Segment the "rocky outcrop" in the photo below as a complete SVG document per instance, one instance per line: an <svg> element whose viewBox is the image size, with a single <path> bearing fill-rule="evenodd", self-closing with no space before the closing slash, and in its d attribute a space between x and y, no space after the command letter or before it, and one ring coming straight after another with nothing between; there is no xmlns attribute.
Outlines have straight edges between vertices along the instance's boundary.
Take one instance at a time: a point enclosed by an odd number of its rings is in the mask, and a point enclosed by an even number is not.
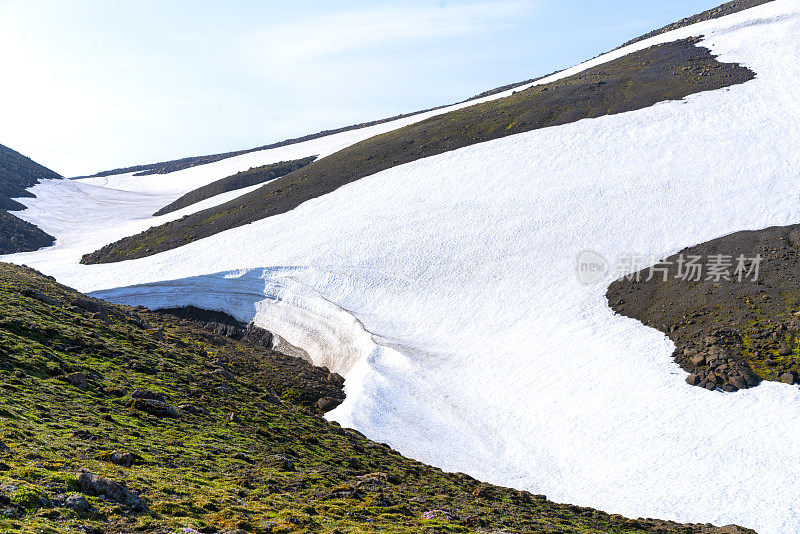
<svg viewBox="0 0 800 534"><path fill-rule="evenodd" d="M606 294L611 308L620 314L635 318L665 333L677 345L672 357L689 375L686 379L689 384L712 390L732 392L757 386L763 379L795 385L800 378L800 224L736 233L685 249L656 266L657 276L650 276L650 268L611 283ZM698 264L707 269L686 279L679 270L689 258L701 258ZM709 264L720 259L730 263L726 272L709 275ZM748 276L737 276L738 257L744 258ZM753 269L755 257L759 257L757 272Z"/></svg>
<svg viewBox="0 0 800 534"><path fill-rule="evenodd" d="M52 245L56 239L36 226L10 214L6 210L17 211L24 210L26 206L12 199L33 196L27 189L45 179L61 179L60 175L34 162L28 158L7 147L0 145L0 254L7 254L31 251L44 247Z"/></svg>

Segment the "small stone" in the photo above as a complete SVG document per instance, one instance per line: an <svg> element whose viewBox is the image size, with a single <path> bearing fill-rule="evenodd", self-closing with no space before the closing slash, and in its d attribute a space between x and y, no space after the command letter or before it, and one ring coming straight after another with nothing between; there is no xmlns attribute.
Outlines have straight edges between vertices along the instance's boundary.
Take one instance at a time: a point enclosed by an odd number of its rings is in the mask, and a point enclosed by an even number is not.
<svg viewBox="0 0 800 534"><path fill-rule="evenodd" d="M109 461L117 465L125 467L129 467L133 465L135 461L135 457L132 453L128 452L112 452L109 457Z"/></svg>
<svg viewBox="0 0 800 534"><path fill-rule="evenodd" d="M317 405L320 410L327 412L333 409L341 404L341 401L330 397L325 397L317 401Z"/></svg>
<svg viewBox="0 0 800 534"><path fill-rule="evenodd" d="M253 462L252 458L245 454L241 452L238 452L232 456L234 457L232 458L243 461L247 463L253 463Z"/></svg>
<svg viewBox="0 0 800 534"><path fill-rule="evenodd" d="M105 392L107 395L118 398L126 395L126 391L123 387L117 386L106 388Z"/></svg>
<svg viewBox="0 0 800 534"><path fill-rule="evenodd" d="M700 384L701 380L699 376L693 373L687 376L686 381L689 385L696 386Z"/></svg>
<svg viewBox="0 0 800 534"><path fill-rule="evenodd" d="M691 361L693 365L698 366L702 366L706 364L706 359L704 355L700 354L693 356L691 360Z"/></svg>
<svg viewBox="0 0 800 534"><path fill-rule="evenodd" d="M88 378L86 374L81 372L76 372L59 377L59 379L68 383L80 389L88 389L89 385Z"/></svg>
<svg viewBox="0 0 800 534"><path fill-rule="evenodd" d="M72 433L73 436L79 439L90 441L95 441L101 439L101 437L89 431L84 429L80 429Z"/></svg>
<svg viewBox="0 0 800 534"><path fill-rule="evenodd" d="M782 374L779 376L779 381L786 384L790 384L790 385L795 383L795 377L794 373L791 372L787 372Z"/></svg>
<svg viewBox="0 0 800 534"><path fill-rule="evenodd" d="M742 375L748 387L755 387L760 383L761 379L754 373L748 370Z"/></svg>
<svg viewBox="0 0 800 534"><path fill-rule="evenodd" d="M790 348L781 348L780 350L779 348L778 355L781 356L788 356L792 354L792 349Z"/></svg>
<svg viewBox="0 0 800 534"><path fill-rule="evenodd" d="M157 400L138 398L134 398L128 403L128 407L145 412L160 418L178 418L181 416L176 409L165 402Z"/></svg>
<svg viewBox="0 0 800 534"><path fill-rule="evenodd" d="M64 501L64 507L69 508L80 514L85 514L91 512L93 509L93 507L85 497L81 495L69 495Z"/></svg>
<svg viewBox="0 0 800 534"><path fill-rule="evenodd" d="M716 385L715 382L711 381L707 381L705 388L710 391L714 391L716 389Z"/></svg>
<svg viewBox="0 0 800 534"><path fill-rule="evenodd" d="M161 402L166 403L166 399L163 394L143 389L135 389L131 394L132 399L138 399L153 400Z"/></svg>
<svg viewBox="0 0 800 534"><path fill-rule="evenodd" d="M737 388L738 389L745 389L748 387L746 382L743 377L739 376L734 376L729 379L729 384Z"/></svg>
<svg viewBox="0 0 800 534"><path fill-rule="evenodd" d="M208 415L209 411L204 408L191 404L183 404L178 406L179 410L193 415Z"/></svg>
<svg viewBox="0 0 800 534"><path fill-rule="evenodd" d="M344 384L345 380L340 374L336 373L331 373L327 375L327 380L334 383L335 384L340 386Z"/></svg>

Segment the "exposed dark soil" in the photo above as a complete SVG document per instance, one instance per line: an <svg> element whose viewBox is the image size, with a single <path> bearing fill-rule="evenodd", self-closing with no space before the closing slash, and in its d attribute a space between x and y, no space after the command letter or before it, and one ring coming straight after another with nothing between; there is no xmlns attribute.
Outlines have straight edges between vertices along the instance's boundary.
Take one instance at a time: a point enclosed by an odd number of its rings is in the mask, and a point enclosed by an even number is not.
<svg viewBox="0 0 800 534"><path fill-rule="evenodd" d="M0 210L0 254L7 254L32 251L52 245L55 241L54 237L46 233L36 226L13 215L3 210Z"/></svg>
<svg viewBox="0 0 800 534"><path fill-rule="evenodd" d="M106 263L144 257L175 248L222 231L286 212L309 200L331 192L344 185L392 167L459 148L532 130L645 108L664 100L677 100L694 93L717 89L751 80L756 74L740 65L718 62L708 49L695 46L697 39L687 39L648 48L559 81L532 87L509 96L447 113L368 139L270 182L261 188L222 205L199 212L108 245L82 258L83 263Z"/></svg>
<svg viewBox="0 0 800 534"><path fill-rule="evenodd" d="M718 18L735 13L773 1L774 0L736 0L726 3L714 8L681 20L645 34L621 45L620 48L667 32L701 22Z"/></svg>
<svg viewBox="0 0 800 534"><path fill-rule="evenodd" d="M392 449L319 417L341 397L342 379L322 368L216 333L216 325L236 322L222 314L184 309L185 319L140 308L113 305L80 294L29 268L0 263L0 532L65 534L78 532L99 534L234 533L452 532L579 533L748 534L752 530L706 525L684 525L652 519L629 519L587 508L553 503L543 496L482 483L466 475L449 473L403 457Z"/></svg>
<svg viewBox="0 0 800 534"><path fill-rule="evenodd" d="M673 356L676 362L691 375L686 380L691 384L713 390L733 391L756 386L762 379L797 384L800 373L800 224L786 227L774 227L756 231L743 231L688 248L666 260L667 281L660 271L648 282L649 270L640 271L640 281L623 279L612 282L607 293L609 304L614 311L636 319L665 333L677 345ZM732 258L730 272L731 280L706 279L711 273L706 267L699 281L678 279L678 257L688 258L693 255L702 257L701 264L713 263L716 255ZM751 257L761 256L757 281L753 280L753 273L740 282L735 274L740 254L744 256L747 271L752 265Z"/></svg>
<svg viewBox="0 0 800 534"><path fill-rule="evenodd" d="M164 309L159 309L157 313L168 314L194 324L216 334L240 341L253 346L269 349L273 347L273 338L271 333L251 323L246 324L221 311L207 310L191 306L178 308Z"/></svg>
<svg viewBox="0 0 800 534"><path fill-rule="evenodd" d="M29 197L35 196L26 189L38 183L43 179L61 179L60 175L34 162L28 158L7 147L0 145L0 254L6 254L36 250L43 247L52 245L55 239L34 225L6 212L24 210L25 206L12 198Z"/></svg>
<svg viewBox="0 0 800 534"><path fill-rule="evenodd" d="M20 206L16 208L8 208L10 198L33 197L32 193L26 190L44 179L61 179L60 175L38 164L6 146L0 145L0 208L7 209L25 209L22 205L11 201L11 205Z"/></svg>
<svg viewBox="0 0 800 534"><path fill-rule="evenodd" d="M220 194L255 185L269 181L285 175L309 164L315 160L316 156L285 162L281 162L250 169L221 179L187 193L173 202L157 211L154 216L167 214Z"/></svg>

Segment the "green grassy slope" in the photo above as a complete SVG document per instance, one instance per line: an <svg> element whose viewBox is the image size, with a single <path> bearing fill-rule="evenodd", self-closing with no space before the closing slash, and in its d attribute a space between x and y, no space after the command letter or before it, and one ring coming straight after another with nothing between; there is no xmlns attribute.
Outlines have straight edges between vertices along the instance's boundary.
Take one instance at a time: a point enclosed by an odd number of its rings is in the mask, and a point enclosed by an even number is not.
<svg viewBox="0 0 800 534"><path fill-rule="evenodd" d="M344 185L395 166L471 145L537 129L645 108L662 101L680 99L691 94L746 82L754 77L754 72L738 65L718 62L708 49L695 46L696 40L687 39L648 48L555 82L532 87L509 96L447 113L360 142L273 181L255 191L219 206L199 212L113 243L83 257L82 263L106 263L148 256L233 228L288 211L309 200L331 192Z"/></svg>
<svg viewBox="0 0 800 534"><path fill-rule="evenodd" d="M0 263L0 532L60 533L369 532L708 533L751 532L646 520L631 520L590 509L552 503L540 496L485 484L460 474L449 474L404 457L387 447L321 418L320 400L340 394L338 377L298 360L200 329L192 322L138 308L115 306L83 296L28 268Z"/></svg>

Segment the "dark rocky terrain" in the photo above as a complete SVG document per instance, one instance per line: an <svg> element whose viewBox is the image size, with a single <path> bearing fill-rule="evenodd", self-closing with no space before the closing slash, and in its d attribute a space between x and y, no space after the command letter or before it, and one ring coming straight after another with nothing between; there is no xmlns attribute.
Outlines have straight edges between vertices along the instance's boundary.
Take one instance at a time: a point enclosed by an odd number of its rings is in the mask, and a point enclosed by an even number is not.
<svg viewBox="0 0 800 534"><path fill-rule="evenodd" d="M28 158L7 147L0 145L0 254L6 254L36 250L53 244L54 238L37 227L7 212L25 210L25 205L18 202L13 198L25 197L30 198L34 195L26 190L44 179L61 179L60 175L34 162Z"/></svg>
<svg viewBox="0 0 800 534"><path fill-rule="evenodd" d="M13 215L4 210L0 210L0 254L9 254L19 252L31 251L52 245L56 241L54 237L46 233L36 226Z"/></svg>
<svg viewBox="0 0 800 534"><path fill-rule="evenodd" d="M667 32L701 22L718 18L735 13L773 1L775 0L734 0L703 12L680 20L631 40L623 44L620 48Z"/></svg>
<svg viewBox="0 0 800 534"><path fill-rule="evenodd" d="M263 183L285 175L309 164L317 158L313 156L298 160L276 163L250 169L221 179L189 192L173 202L157 211L154 216L166 214L178 210L219 194Z"/></svg>
<svg viewBox="0 0 800 534"><path fill-rule="evenodd" d="M666 100L677 100L694 93L716 89L749 81L756 75L743 66L718 62L708 49L697 46L694 38L651 47L558 81L532 87L509 96L447 113L365 140L270 182L261 188L216 207L201 211L113 243L83 257L82 264L106 263L144 257L175 248L220 232L288 211L309 200L331 192L344 185L392 167L474 144L542 128L566 124L586 118L593 118L641 109Z"/></svg>
<svg viewBox="0 0 800 534"><path fill-rule="evenodd" d="M587 508L553 503L543 496L482 483L466 475L446 472L403 457L388 447L320 417L342 400L342 377L264 347L263 335L251 343L242 331L253 330L224 315L195 308L156 313L146 309L113 305L78 293L29 268L0 263L0 532L109 534L130 533L259 533L426 532L745 534L753 531L732 526L684 525L652 519L629 519Z"/></svg>
<svg viewBox="0 0 800 534"><path fill-rule="evenodd" d="M665 260L672 265L662 265L668 273L666 282L661 272L648 281L649 270L642 271L639 278L616 280L608 289L607 296L610 306L618 313L634 318L665 333L677 345L672 357L689 374L688 383L712 390L719 389L730 392L755 386L764 379L796 385L800 376L800 224L754 231L739 232L688 248ZM703 272L700 281L678 279L678 260L681 254L686 260L691 256L701 256L704 262L718 255L732 258L729 280L706 279L710 273ZM736 271L740 254L744 256L747 271L754 264L750 259L760 255L758 278L754 281L752 275L739 281Z"/></svg>

